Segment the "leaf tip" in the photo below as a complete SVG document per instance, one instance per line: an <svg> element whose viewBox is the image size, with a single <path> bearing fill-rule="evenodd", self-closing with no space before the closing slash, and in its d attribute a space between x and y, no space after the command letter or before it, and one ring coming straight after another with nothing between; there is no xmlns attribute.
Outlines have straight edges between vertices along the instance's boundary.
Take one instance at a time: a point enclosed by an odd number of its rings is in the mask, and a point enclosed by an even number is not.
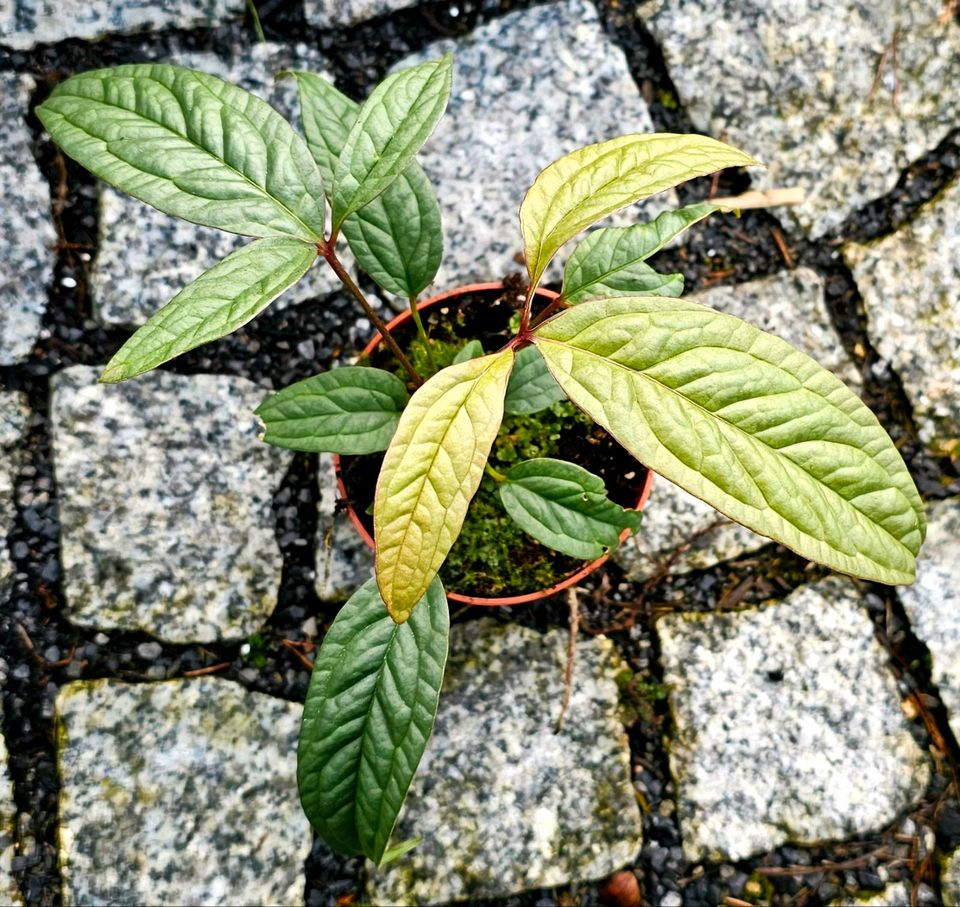
<svg viewBox="0 0 960 907"><path fill-rule="evenodd" d="M98 383L103 384L114 384L119 383L133 375L126 374L124 365L111 360L104 369L98 379Z"/></svg>

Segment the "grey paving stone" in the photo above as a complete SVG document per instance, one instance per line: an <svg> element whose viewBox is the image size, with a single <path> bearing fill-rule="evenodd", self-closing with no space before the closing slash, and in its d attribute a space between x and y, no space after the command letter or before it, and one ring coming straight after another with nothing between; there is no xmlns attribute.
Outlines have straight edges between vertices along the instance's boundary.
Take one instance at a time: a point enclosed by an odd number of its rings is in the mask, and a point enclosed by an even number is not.
<svg viewBox="0 0 960 907"><path fill-rule="evenodd" d="M109 34L134 32L172 27L185 28L214 25L242 16L246 0L99 0L0 0L0 44L19 49L27 49L38 44L53 43L69 38L95 39Z"/></svg>
<svg viewBox="0 0 960 907"><path fill-rule="evenodd" d="M0 161L0 183L4 188L4 225L0 235L0 365L14 364L28 355L40 331L41 319L47 304L48 286L52 279L56 237L51 218L50 189L35 161L32 151L32 138L25 122L30 96L36 84L30 76L11 73L0 73Z"/></svg>
<svg viewBox="0 0 960 907"><path fill-rule="evenodd" d="M295 777L295 756L301 706L256 693L223 679L200 678L135 685L108 680L67 684L57 697L61 864L65 905L122 904L303 904L304 893L303 862L312 842L309 827L298 802Z"/></svg>
<svg viewBox="0 0 960 907"><path fill-rule="evenodd" d="M629 746L617 714L618 694L614 678L621 665L612 644L603 638L581 641L577 648L575 685L566 722L560 735L552 733L563 693L566 633L555 630L543 636L529 629L485 619L452 628L450 653L436 726L398 825L396 841L422 834L424 841L403 859L372 874L366 894L376 904L421 904L505 896L518 891L604 877L634 858L642 842L640 816L630 777Z"/></svg>
<svg viewBox="0 0 960 907"><path fill-rule="evenodd" d="M460 40L439 42L397 64L404 67L454 50L453 92L447 112L418 158L435 186L441 205L445 240L444 262L435 284L443 290L468 281L497 280L522 268L513 257L522 250L517 211L525 193L539 172L558 157L580 147L625 133L653 131L652 121L620 49L605 35L593 5L583 0L566 0L502 16ZM666 204L657 200L626 212L611 223L626 224L650 218ZM676 202L674 194L663 195L670 205ZM549 275L559 275L558 264Z"/></svg>
<svg viewBox="0 0 960 907"><path fill-rule="evenodd" d="M917 579L913 585L899 589L898 593L909 618L913 631L927 646L932 656L933 666L932 678L947 709L950 722L955 734L960 735L960 497L933 503L928 508L928 531L918 559Z"/></svg>
<svg viewBox="0 0 960 907"><path fill-rule="evenodd" d="M18 448L29 420L29 412L25 395L13 392L0 392L0 602L5 600L9 591L12 569L7 546L7 536L12 527L15 515L14 486L21 463L21 452Z"/></svg>
<svg viewBox="0 0 960 907"><path fill-rule="evenodd" d="M956 253L960 242L960 179L955 179L940 195L922 208L914 220L893 234L868 246L848 245L843 251L865 302L868 335L880 355L898 374L911 401L921 440L934 448L946 448L960 440L960 306L960 259Z"/></svg>
<svg viewBox="0 0 960 907"><path fill-rule="evenodd" d="M167 215L107 186L101 193L101 245L92 273L92 285L98 321L106 325L138 326L176 295L183 287L234 250L252 241L223 231L195 225ZM221 57L210 53L178 53L163 60L197 69L238 84L269 102L293 122L299 125L299 107L294 79L275 80L275 74L288 69L302 69L325 74L324 60L316 51L301 44L290 49L276 44L256 44L251 47L234 46ZM275 307L325 295L340 285L324 262L318 262L307 276L271 305Z"/></svg>
<svg viewBox="0 0 960 907"><path fill-rule="evenodd" d="M708 567L766 544L770 540L730 521L712 507L665 480L655 479L640 531L617 551L615 558L634 580L642 580L654 575L667 566L675 574ZM809 268L800 268L739 285L717 287L689 295L689 299L743 319L786 340L841 378L856 392L862 388L861 376L845 352L831 324L825 303L823 279ZM674 557L679 547L690 545L680 557Z"/></svg>
<svg viewBox="0 0 960 907"><path fill-rule="evenodd" d="M305 0L304 6L306 18L309 23L321 28L344 26L386 14L415 5L419 0Z"/></svg>
<svg viewBox="0 0 960 907"><path fill-rule="evenodd" d="M315 585L318 596L323 600L339 601L348 599L373 573L373 553L361 538L344 511L337 506L338 494L332 454L320 454L318 475L319 485L319 514L316 581Z"/></svg>
<svg viewBox="0 0 960 907"><path fill-rule="evenodd" d="M940 880L942 896L944 907L960 907L960 850L956 850L942 860L941 876Z"/></svg>
<svg viewBox="0 0 960 907"><path fill-rule="evenodd" d="M777 4L756 0L656 0L641 4L640 11L662 48L671 77L696 128L729 141L766 162L769 170L752 172L757 187L803 186L808 198L800 207L779 209L776 214L816 236L840 224L850 212L893 189L904 166L935 146L960 119L960 98L942 87L960 82L960 25L937 20L943 9L942 0L805 0ZM896 33L896 52L889 46Z"/></svg>
<svg viewBox="0 0 960 907"><path fill-rule="evenodd" d="M53 382L52 410L54 461L60 497L61 545L65 593L73 623L99 628L139 629L170 642L205 642L244 638L263 624L275 606L282 563L276 540L272 496L282 479L290 454L257 441L259 427L252 412L267 393L246 379L208 375L183 376L157 371L120 385L96 385L99 368L75 367L59 372Z"/></svg>
<svg viewBox="0 0 960 907"><path fill-rule="evenodd" d="M788 842L809 843L849 837L881 829L923 794L930 777L929 764L911 736L900 707L898 691L855 585L849 580L830 579L795 591L785 601L735 613L670 615L656 622L675 727L669 749L671 770L678 786L679 813L684 852L689 861L742 859Z"/></svg>
<svg viewBox="0 0 960 907"><path fill-rule="evenodd" d="M14 839L17 813L12 783L8 770L8 756L5 739L0 732L0 903L19 905L23 903L19 887L12 873L12 867L15 849ZM0 725L2 725L3 717L2 703L0 703Z"/></svg>

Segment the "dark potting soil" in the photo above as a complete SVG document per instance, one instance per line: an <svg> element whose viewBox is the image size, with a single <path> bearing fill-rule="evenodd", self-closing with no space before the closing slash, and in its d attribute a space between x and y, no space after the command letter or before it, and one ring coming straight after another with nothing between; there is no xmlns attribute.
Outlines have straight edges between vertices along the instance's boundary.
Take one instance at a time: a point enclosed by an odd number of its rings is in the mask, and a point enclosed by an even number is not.
<svg viewBox="0 0 960 907"><path fill-rule="evenodd" d="M551 550L520 530L500 505L495 481L486 474L466 516L463 531L439 574L448 590L462 594L481 597L519 595L547 589L583 568L587 562ZM506 416L491 453L491 465L501 471L532 455L549 455L576 463L603 479L610 499L624 507L635 508L648 472L601 427L565 401L537 415ZM521 311L526 287L520 277L510 277L502 290L484 290L427 306L421 313L428 337L451 348L478 339L487 353L502 348L515 333L511 326ZM383 454L341 457L341 469L350 504L372 536L373 530L372 505ZM398 362L382 342L369 357L372 365L396 372ZM415 326L410 318L392 332L405 351L416 342ZM538 295L535 313L543 310L550 300Z"/></svg>

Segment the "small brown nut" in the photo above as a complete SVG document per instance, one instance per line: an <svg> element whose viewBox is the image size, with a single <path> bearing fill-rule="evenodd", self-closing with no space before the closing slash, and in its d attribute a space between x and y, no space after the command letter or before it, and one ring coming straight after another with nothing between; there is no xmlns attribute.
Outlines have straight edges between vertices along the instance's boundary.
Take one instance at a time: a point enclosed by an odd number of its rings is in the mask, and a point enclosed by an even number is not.
<svg viewBox="0 0 960 907"><path fill-rule="evenodd" d="M609 907L641 907L643 901L637 877L632 871L624 870L615 873L602 883L597 891L601 902Z"/></svg>

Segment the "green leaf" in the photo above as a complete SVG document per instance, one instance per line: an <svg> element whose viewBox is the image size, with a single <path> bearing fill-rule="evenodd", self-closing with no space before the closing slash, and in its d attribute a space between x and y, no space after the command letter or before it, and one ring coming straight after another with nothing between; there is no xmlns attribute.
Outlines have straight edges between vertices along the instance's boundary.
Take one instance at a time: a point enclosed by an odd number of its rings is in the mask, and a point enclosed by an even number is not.
<svg viewBox="0 0 960 907"><path fill-rule="evenodd" d="M385 191L344 221L342 230L360 267L386 291L408 299L417 297L434 279L441 263L443 247L440 208L430 182L420 166L414 161ZM341 93L325 79L312 73L295 72L301 104L301 114L308 145L322 174L327 193L332 196L335 172L340 155L361 107Z"/></svg>
<svg viewBox="0 0 960 907"><path fill-rule="evenodd" d="M559 159L542 171L524 198L520 211L527 266L532 285L537 285L545 269L559 248L583 229L619 209L690 179L728 167L756 164L755 159L728 145L700 135L642 134L623 136L580 149Z"/></svg>
<svg viewBox="0 0 960 907"><path fill-rule="evenodd" d="M143 373L197 346L224 336L250 321L272 301L304 275L317 258L315 246L293 239L273 238L257 240L232 253L182 290L132 335L109 362L100 379L104 383L115 383Z"/></svg>
<svg viewBox="0 0 960 907"><path fill-rule="evenodd" d="M517 353L514 366L507 389L504 407L505 411L512 414L530 414L538 412L555 403L566 399L566 395L548 369L538 349L534 346L529 346L522 349Z"/></svg>
<svg viewBox="0 0 960 907"><path fill-rule="evenodd" d="M733 519L807 557L845 573L890 584L909 583L914 577L916 555L925 532L922 503L903 461L874 415L839 379L787 343L736 318L686 301L642 297L598 300L573 307L536 330L534 338L555 377L573 401L615 436L637 459Z"/></svg>
<svg viewBox="0 0 960 907"><path fill-rule="evenodd" d="M482 343L476 339L472 339L465 344L457 353L453 359L452 364L457 364L477 358L484 355Z"/></svg>
<svg viewBox="0 0 960 907"><path fill-rule="evenodd" d="M81 73L60 84L36 110L42 124L64 151L100 178L135 197L167 213L200 224L254 236L290 236L314 243L323 237L324 217L321 177L302 139L279 113L248 92L210 75L175 66L160 64L134 64Z"/></svg>
<svg viewBox="0 0 960 907"><path fill-rule="evenodd" d="M433 728L448 647L449 616L446 598L440 581L435 579L408 623L396 624L388 616L374 580L368 581L348 600L331 626L318 653L304 707L298 751L298 785L303 808L312 825L331 847L346 854L362 852L377 863L384 859L396 819Z"/></svg>
<svg viewBox="0 0 960 907"><path fill-rule="evenodd" d="M502 420L504 396L514 357L511 349L443 368L416 391L404 412L383 463L376 491L374 514L376 549L376 574L381 594L393 618L399 622L406 620L436 574L458 536L470 501L480 484L485 463Z"/></svg>
<svg viewBox="0 0 960 907"><path fill-rule="evenodd" d="M333 200L333 225L337 230L348 215L362 208L383 192L412 162L414 156L435 127L445 108L449 97L452 75L452 56L448 54L442 58L398 71L381 82L363 105L342 149L335 173Z"/></svg>
<svg viewBox="0 0 960 907"><path fill-rule="evenodd" d="M608 498L603 480L580 466L565 461L549 458L525 460L511 468L498 488L501 500L508 514L529 534L544 545L572 557L594 560L618 546L621 532L628 528L635 532L640 526L643 514L622 508Z"/></svg>
<svg viewBox="0 0 960 907"><path fill-rule="evenodd" d="M712 205L701 203L662 213L651 223L622 228L603 228L590 233L574 250L565 266L562 297L573 304L594 298L622 295L646 295L681 296L684 278L680 274L660 275L643 262L690 226L719 209Z"/></svg>
<svg viewBox="0 0 960 907"><path fill-rule="evenodd" d="M371 367L344 366L295 383L268 398L255 412L267 426L263 440L276 446L295 450L360 455L386 450L395 431L408 396L404 383L392 373Z"/></svg>

